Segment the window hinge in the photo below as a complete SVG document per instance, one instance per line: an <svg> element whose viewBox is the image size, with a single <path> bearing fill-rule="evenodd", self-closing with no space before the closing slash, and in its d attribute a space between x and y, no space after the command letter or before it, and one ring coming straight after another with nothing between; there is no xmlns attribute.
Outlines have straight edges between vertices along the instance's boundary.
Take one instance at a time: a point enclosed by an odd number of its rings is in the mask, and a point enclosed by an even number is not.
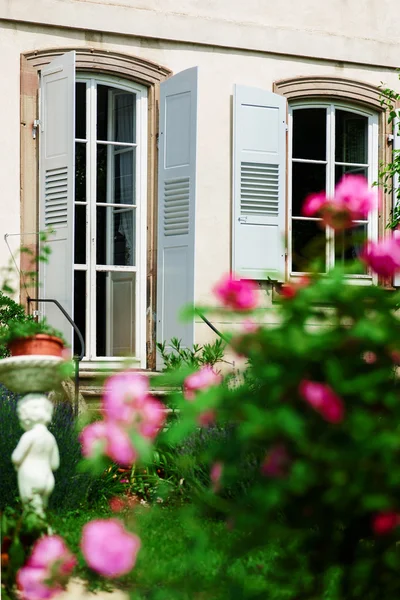
<svg viewBox="0 0 400 600"><path fill-rule="evenodd" d="M40 119L35 119L33 123L32 130L32 138L35 140L37 136L37 130L41 122Z"/></svg>
<svg viewBox="0 0 400 600"><path fill-rule="evenodd" d="M387 140L388 144L393 143L394 137L394 135L392 134L388 134L387 136Z"/></svg>

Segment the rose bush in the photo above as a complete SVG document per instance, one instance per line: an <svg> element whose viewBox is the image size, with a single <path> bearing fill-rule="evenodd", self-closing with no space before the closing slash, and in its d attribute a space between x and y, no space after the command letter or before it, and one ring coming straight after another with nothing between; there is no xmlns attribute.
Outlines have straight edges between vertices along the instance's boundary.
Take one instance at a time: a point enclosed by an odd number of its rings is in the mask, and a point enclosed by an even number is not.
<svg viewBox="0 0 400 600"><path fill-rule="evenodd" d="M400 554L396 546L400 511L400 401L396 373L400 348L399 294L382 287L349 285L347 277L354 267L346 264L323 275L311 271L306 278L277 289L276 325L262 327L263 316L256 284L228 275L214 289L220 305L215 310L228 318L246 317L241 330L230 333L230 346L249 362L241 382L224 380L206 366L196 373L186 369L158 380L179 383L184 393L176 393L174 400L181 416L161 432L166 417L161 404L150 397L143 376L128 372L111 378L106 385L102 422L87 427L81 434L84 453L93 467L106 456L126 462L144 460L156 434L169 445L182 445L199 426L207 427L211 422L230 429L229 441L221 437L212 438L202 452L203 463L208 465L208 481L197 487L190 516L198 540L192 541L201 565L208 560L205 541L201 536L201 519L210 513L225 521L228 529L233 531L232 542L225 548L226 560L220 581L232 578L232 598L264 598L225 568L250 551L274 543L273 568L259 574L276 584L276 598L319 600L396 598L400 591ZM82 549L89 566L108 577L118 576L134 566L141 541L114 521L88 523L83 532ZM347 176L330 200L323 195L306 200L305 214L319 214L323 221L338 230L348 228L374 208L377 198L362 179ZM386 277L399 270L397 241L392 239L367 245L361 257L370 269ZM239 495L229 495L238 477L238 467L248 455L255 457L255 468L245 491ZM121 431L122 451L116 440L116 431ZM193 587L191 598L202 591ZM115 546L106 542L115 538Z"/></svg>

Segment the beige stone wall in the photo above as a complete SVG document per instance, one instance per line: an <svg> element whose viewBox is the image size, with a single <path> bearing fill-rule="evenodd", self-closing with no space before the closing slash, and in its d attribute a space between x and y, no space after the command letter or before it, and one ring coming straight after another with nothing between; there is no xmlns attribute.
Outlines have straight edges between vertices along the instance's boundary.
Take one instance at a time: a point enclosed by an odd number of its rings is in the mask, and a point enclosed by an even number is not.
<svg viewBox="0 0 400 600"><path fill-rule="evenodd" d="M3 235L20 231L20 129L30 130L32 123L20 123L20 57L22 53L48 48L94 48L135 55L158 63L175 72L199 65L199 101L198 177L196 219L196 301L201 304L212 303L210 291L213 284L230 266L231 214L231 109L233 86L237 83L272 90L274 82L281 79L305 76L331 76L363 81L376 86L383 82L392 87L400 87L391 52L398 47L393 43L397 15L388 23L385 14L383 20L387 26L385 39L383 22L377 17L378 1L367 2L336 0L329 3L333 8L330 20L326 3L308 0L303 3L291 3L295 11L279 11L273 2L268 14L260 8L268 2L203 2L187 1L181 18L187 23L197 15L196 25L180 34L182 39L192 36L199 39L205 32L202 18L210 24L210 40L214 25L220 23L218 43L203 44L172 41L175 29L166 26L176 3L141 0L118 0L118 6L110 0L101 3L90 0L37 0L34 9L21 11L26 2L4 2L0 0L0 16L8 18L0 22L0 48L2 59L3 92L0 96L0 109L2 116L2 144L0 148L1 181L0 220L0 265L7 260L8 252L3 242ZM307 46L314 58L299 55L301 50L284 55L274 52L245 50L240 47L247 34L246 16L255 21L254 27L276 27L274 35L291 32L293 40L302 28L301 35L322 35L320 47ZM109 27L116 29L120 12L125 11L127 25L133 30L136 17L141 11L153 19L164 17L164 39L152 39L158 30L148 28L146 37L106 33L100 22L103 15L112 14L116 17L109 20ZM236 29L237 47L230 47L223 20ZM323 60L325 43L329 44L335 39L335 59ZM32 19L60 23L62 17L65 28L27 22ZM199 324L197 338L200 342L208 336L208 328ZM273 322L273 309L269 297L265 302L271 309L269 320ZM379 2L382 7L395 6L391 0ZM372 57L369 44L377 44ZM347 61L337 59L344 51ZM355 11L354 5L363 6L364 10ZM298 4L304 12L300 19ZM45 7L51 8L44 17ZM354 37L350 38L353 24ZM23 19L23 23L10 20ZM93 31L98 22L98 32Z"/></svg>

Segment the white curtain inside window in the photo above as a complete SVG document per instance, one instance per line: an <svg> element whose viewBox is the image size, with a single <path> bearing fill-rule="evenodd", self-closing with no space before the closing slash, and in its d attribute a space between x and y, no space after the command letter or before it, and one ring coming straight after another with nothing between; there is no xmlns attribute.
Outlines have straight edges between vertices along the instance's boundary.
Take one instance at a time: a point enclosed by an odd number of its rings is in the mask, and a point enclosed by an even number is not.
<svg viewBox="0 0 400 600"><path fill-rule="evenodd" d="M116 141L125 142L129 142L134 141L134 107L135 95L127 93L125 94L118 93L115 97L115 121ZM134 148L120 149L118 156L120 173L120 194L119 203L126 205L131 205L135 203L134 198L135 191L134 186L134 175L135 171L134 166ZM129 209L124 211L120 212L120 220L118 232L125 237L126 250L125 265L134 265L135 258L133 216L133 209Z"/></svg>

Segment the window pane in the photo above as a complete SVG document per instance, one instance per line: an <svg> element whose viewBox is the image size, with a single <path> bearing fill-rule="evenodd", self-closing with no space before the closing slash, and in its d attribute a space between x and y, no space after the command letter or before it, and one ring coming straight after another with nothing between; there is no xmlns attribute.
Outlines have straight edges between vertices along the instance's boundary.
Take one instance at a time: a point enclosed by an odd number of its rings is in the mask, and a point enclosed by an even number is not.
<svg viewBox="0 0 400 600"><path fill-rule="evenodd" d="M86 144L77 142L75 145L75 202L85 202L86 200Z"/></svg>
<svg viewBox="0 0 400 600"><path fill-rule="evenodd" d="M337 162L356 163L366 164L368 161L368 117L342 110L336 110L335 123L336 123L335 140L335 158Z"/></svg>
<svg viewBox="0 0 400 600"><path fill-rule="evenodd" d="M368 176L368 167L354 167L347 165L335 165L335 186L340 180L344 174L348 174L363 175L366 179Z"/></svg>
<svg viewBox="0 0 400 600"><path fill-rule="evenodd" d="M298 163L294 162L292 165L292 214L295 216L301 216L302 212L301 210L306 197L311 193L315 193L325 191L326 187L326 166L322 164Z"/></svg>
<svg viewBox="0 0 400 600"><path fill-rule="evenodd" d="M293 158L321 160L326 160L326 109L322 108L309 108L307 109L297 109L293 110Z"/></svg>
<svg viewBox="0 0 400 600"><path fill-rule="evenodd" d="M135 199L136 155L136 148L106 145L97 145L97 195L96 202L101 203L129 204L131 205L136 203Z"/></svg>
<svg viewBox="0 0 400 600"><path fill-rule="evenodd" d="M97 85L97 139L104 141L115 141L127 143L135 143L136 139L136 94L122 91L108 86Z"/></svg>
<svg viewBox="0 0 400 600"><path fill-rule="evenodd" d="M86 271L74 271L74 320L82 334L85 342L86 339L86 321L85 317L86 309ZM81 345L75 332L74 331L73 354L80 354L81 350Z"/></svg>
<svg viewBox="0 0 400 600"><path fill-rule="evenodd" d="M325 229L321 229L319 223L314 221L300 220L292 220L292 271L297 272L303 272L308 270L310 265L310 261L320 260L319 270L322 272L326 271L326 236Z"/></svg>
<svg viewBox="0 0 400 600"><path fill-rule="evenodd" d="M335 232L335 260L339 263L343 263L347 261L352 261L359 258L362 249L367 238L367 223L362 223L352 228L339 232ZM362 264L357 271L357 274L367 274L367 269Z"/></svg>
<svg viewBox="0 0 400 600"><path fill-rule="evenodd" d="M75 137L79 139L86 139L86 83L80 82L76 82L76 104L75 127Z"/></svg>
<svg viewBox="0 0 400 600"><path fill-rule="evenodd" d="M86 209L87 209L86 205L75 205L75 250L74 248L75 253L74 260L75 264L86 264Z"/></svg>
<svg viewBox="0 0 400 600"><path fill-rule="evenodd" d="M97 305L96 324L96 352L98 356L130 356L135 354L135 273L98 272L96 277L96 301Z"/></svg>
<svg viewBox="0 0 400 600"><path fill-rule="evenodd" d="M135 228L135 209L129 209L113 207L97 207L97 250L96 263L103 265L135 266L136 233Z"/></svg>

